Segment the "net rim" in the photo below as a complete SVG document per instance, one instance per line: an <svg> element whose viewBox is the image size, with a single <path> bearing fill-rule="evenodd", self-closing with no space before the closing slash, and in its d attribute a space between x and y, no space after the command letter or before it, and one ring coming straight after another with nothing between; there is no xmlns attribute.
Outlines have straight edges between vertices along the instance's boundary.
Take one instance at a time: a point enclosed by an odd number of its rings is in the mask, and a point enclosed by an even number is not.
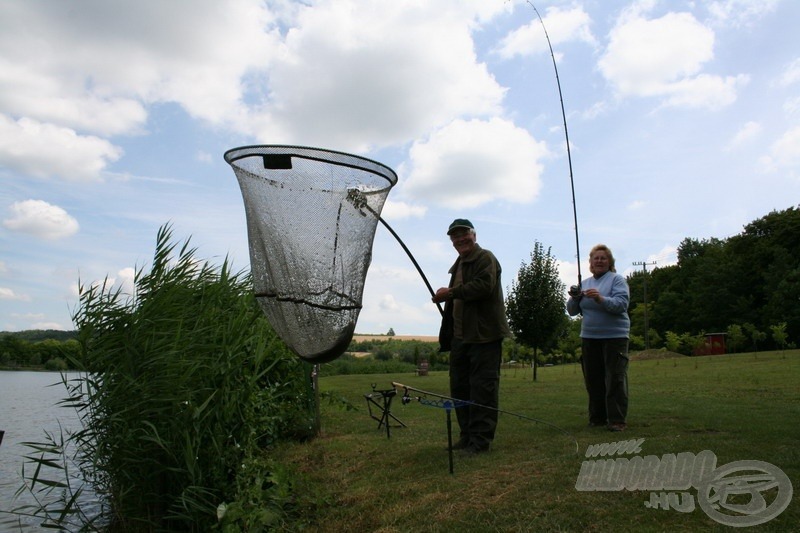
<svg viewBox="0 0 800 533"><path fill-rule="evenodd" d="M247 145L229 149L223 155L226 162L231 166L235 166L236 161L253 156L276 155L284 155L326 162L336 165L347 166L369 172L385 179L389 184L389 189L397 184L398 176L393 169L384 164L369 158L345 152L329 149L298 145L266 144L257 144L255 145ZM351 161L368 163L370 166L342 163L342 159L350 159ZM330 157L310 157L301 153L294 153L298 151L304 151ZM333 159L334 155L339 157ZM377 171L375 167L382 171Z"/></svg>

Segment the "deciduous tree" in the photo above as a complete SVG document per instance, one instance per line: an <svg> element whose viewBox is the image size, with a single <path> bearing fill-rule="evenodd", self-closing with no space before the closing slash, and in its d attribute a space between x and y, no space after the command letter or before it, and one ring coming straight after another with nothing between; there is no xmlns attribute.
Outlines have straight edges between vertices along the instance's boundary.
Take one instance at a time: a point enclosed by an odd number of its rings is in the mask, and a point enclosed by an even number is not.
<svg viewBox="0 0 800 533"><path fill-rule="evenodd" d="M538 350L545 350L553 347L566 326L567 316L565 312L566 300L566 287L560 279L556 261L549 248L545 251L541 242L535 241L530 263L522 263L516 279L513 281L506 300L507 314L512 331L519 342L533 348L534 372L534 379L536 379L536 358Z"/></svg>

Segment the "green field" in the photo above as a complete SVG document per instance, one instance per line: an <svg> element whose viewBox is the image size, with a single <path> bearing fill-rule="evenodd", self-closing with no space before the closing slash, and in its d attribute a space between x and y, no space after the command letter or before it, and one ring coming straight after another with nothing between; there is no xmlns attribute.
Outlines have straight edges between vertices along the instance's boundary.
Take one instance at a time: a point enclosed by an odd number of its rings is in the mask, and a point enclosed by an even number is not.
<svg viewBox="0 0 800 533"><path fill-rule="evenodd" d="M579 491L575 488L583 462L602 459L585 457L590 445L642 439L637 450L619 457L664 456L670 454L713 452L718 468L736 461L764 461L787 475L795 492L787 508L775 517L743 531L792 531L800 527L800 350L701 357L682 357L631 361L629 376L630 395L629 430L622 433L587 427L586 400L580 368L576 364L540 368L534 383L530 369L502 370L500 409L547 423L539 423L506 413L501 414L496 440L490 453L470 457L454 453L453 474L449 470L447 443L447 411L415 400L403 405L400 391L393 401L391 412L407 427L391 427L390 437L369 415L364 395L373 389L389 389L394 381L421 389L447 394L447 373L435 371L425 378L407 374L326 377L320 380L322 436L309 442L285 445L273 452L276 459L299 473L297 510L301 522L291 527L308 531L408 532L567 531L730 531L732 527L714 519L701 507L699 490L693 486L680 491L634 490ZM763 493L768 513L787 493L785 485ZM746 492L725 502L747 506L753 498ZM755 511L736 513L719 509L727 517L741 518ZM344 399L357 409L344 410L339 399ZM676 501L695 507L675 510ZM453 433L458 436L453 413ZM651 498L663 503L654 507Z"/></svg>

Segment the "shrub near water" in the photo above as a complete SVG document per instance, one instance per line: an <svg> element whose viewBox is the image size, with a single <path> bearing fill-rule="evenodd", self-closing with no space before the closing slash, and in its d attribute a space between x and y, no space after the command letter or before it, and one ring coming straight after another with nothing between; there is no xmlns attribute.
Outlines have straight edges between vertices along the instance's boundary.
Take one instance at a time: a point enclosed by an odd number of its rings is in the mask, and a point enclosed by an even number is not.
<svg viewBox="0 0 800 533"><path fill-rule="evenodd" d="M160 228L151 272L137 272L135 296L127 298L102 286L83 289L75 319L82 351L77 362L86 373L69 385L72 403L79 407L85 429L73 437L80 445L83 470L93 472L111 506L115 530L206 530L227 513L221 525L238 529L274 524L281 520L281 499L286 497L286 487L280 487L265 466L261 449L285 434L309 434L313 429L313 407L308 370L275 336L253 299L250 276L230 272L227 260L219 269L196 261L187 241L179 251L172 243L169 227ZM253 482L259 482L257 494L252 491ZM257 508L257 517L248 513Z"/></svg>

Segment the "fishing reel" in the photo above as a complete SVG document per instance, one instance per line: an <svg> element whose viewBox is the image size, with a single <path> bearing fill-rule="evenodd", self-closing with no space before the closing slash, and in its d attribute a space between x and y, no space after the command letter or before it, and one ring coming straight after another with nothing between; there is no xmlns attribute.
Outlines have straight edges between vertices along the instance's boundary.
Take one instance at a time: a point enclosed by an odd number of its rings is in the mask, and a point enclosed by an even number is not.
<svg viewBox="0 0 800 533"><path fill-rule="evenodd" d="M573 285L568 289L568 294L572 297L576 298L580 296L581 294L581 289L580 285Z"/></svg>

